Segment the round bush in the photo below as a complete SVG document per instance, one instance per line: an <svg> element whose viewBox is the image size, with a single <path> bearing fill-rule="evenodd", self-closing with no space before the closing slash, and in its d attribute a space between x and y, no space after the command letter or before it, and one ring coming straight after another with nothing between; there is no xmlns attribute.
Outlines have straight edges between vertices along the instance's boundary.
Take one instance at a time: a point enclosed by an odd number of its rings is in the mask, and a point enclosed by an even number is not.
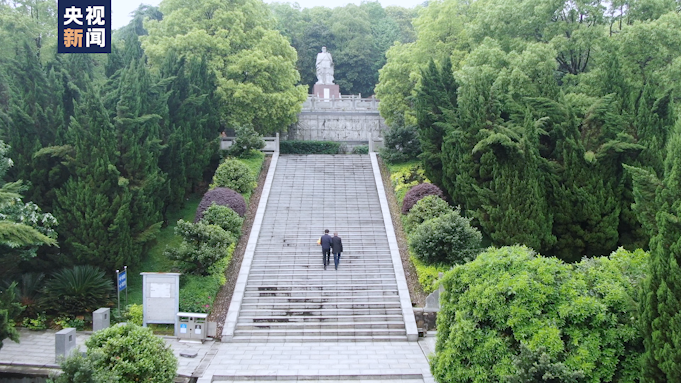
<svg viewBox="0 0 681 383"><path fill-rule="evenodd" d="M221 206L228 206L233 210L242 218L246 212L246 204L242 195L232 189L221 187L220 187L207 191L204 195L196 211L195 223L199 222L203 217L205 211L214 203Z"/></svg>
<svg viewBox="0 0 681 383"><path fill-rule="evenodd" d="M407 214L416 203L423 198L429 195L435 195L439 197L443 197L443 192L436 186L432 184L428 183L422 183L411 188L406 194L403 201L402 212L403 214Z"/></svg>
<svg viewBox="0 0 681 383"><path fill-rule="evenodd" d="M240 161L235 159L227 159L218 166L213 178L213 182L210 186L211 188L222 187L229 188L239 193L247 194L253 191L257 185L255 176L250 171L246 165Z"/></svg>
<svg viewBox="0 0 681 383"><path fill-rule="evenodd" d="M110 303L114 292L113 282L107 278L102 270L94 266L85 265L59 270L46 282L44 298L47 306L59 313L71 316L81 315L93 311Z"/></svg>
<svg viewBox="0 0 681 383"><path fill-rule="evenodd" d="M94 333L86 342L88 356L101 353L105 357L93 360L97 370L111 371L121 377L121 383L145 382L150 383L165 383L172 382L176 376L177 370L177 360L169 346L160 338L155 336L150 329L128 323L124 325L110 327Z"/></svg>
<svg viewBox="0 0 681 383"><path fill-rule="evenodd" d="M441 198L435 195L431 195L423 198L414 205L405 219L405 232L412 232L418 225L427 220L439 217L453 211L451 206Z"/></svg>
<svg viewBox="0 0 681 383"><path fill-rule="evenodd" d="M461 216L458 212L455 211L434 219L428 220L419 225L409 239L409 244L415 256L427 264L442 264L451 265L463 263L475 258L479 249L482 236L478 230L470 225L470 219Z"/></svg>
<svg viewBox="0 0 681 383"><path fill-rule="evenodd" d="M216 225L228 232L232 233L237 238L239 238L241 233L241 229L244 219L239 216L235 211L228 207L215 204L213 204L207 209L206 209L201 220L202 223L212 225Z"/></svg>

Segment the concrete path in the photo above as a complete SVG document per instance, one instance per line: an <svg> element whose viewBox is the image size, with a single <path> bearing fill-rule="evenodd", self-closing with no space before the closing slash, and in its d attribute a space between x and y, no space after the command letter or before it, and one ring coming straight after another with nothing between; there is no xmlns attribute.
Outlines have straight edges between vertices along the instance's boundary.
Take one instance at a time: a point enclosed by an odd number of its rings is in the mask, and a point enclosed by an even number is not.
<svg viewBox="0 0 681 383"><path fill-rule="evenodd" d="M234 382L248 380L276 380L283 383L300 381L332 383L349 381L356 382L384 383L398 381L402 383L434 382L428 368L426 356L434 353L435 339L434 332L416 342L329 342L313 344L309 343L223 343L208 341L203 344L179 342L174 338L164 336L164 341L171 347L178 360L178 375L182 377L202 377L197 381L201 383L216 381ZM58 366L55 362L54 330L34 331L20 329L20 344L6 339L0 352L0 372L48 373L57 371ZM84 345L91 333L77 332L77 343L82 351L86 350ZM183 357L179 354L197 354L194 358Z"/></svg>

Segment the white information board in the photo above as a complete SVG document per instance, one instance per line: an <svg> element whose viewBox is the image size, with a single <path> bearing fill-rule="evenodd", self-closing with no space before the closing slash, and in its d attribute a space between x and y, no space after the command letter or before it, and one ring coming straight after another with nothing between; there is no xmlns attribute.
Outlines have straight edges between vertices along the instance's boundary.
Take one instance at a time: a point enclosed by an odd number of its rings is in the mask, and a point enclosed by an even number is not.
<svg viewBox="0 0 681 383"><path fill-rule="evenodd" d="M145 327L149 324L173 324L177 327L177 314L179 311L179 279L180 273L160 273L144 272L140 274L143 276L143 324Z"/></svg>

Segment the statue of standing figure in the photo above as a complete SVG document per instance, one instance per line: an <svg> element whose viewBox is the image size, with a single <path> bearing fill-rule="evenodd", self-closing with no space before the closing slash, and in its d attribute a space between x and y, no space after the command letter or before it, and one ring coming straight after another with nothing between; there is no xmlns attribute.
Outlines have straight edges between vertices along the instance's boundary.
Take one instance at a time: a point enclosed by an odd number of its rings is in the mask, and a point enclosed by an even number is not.
<svg viewBox="0 0 681 383"><path fill-rule="evenodd" d="M333 84L334 78L334 67L333 60L331 54L327 52L326 47L322 47L322 52L318 53L316 61L316 70L318 79L317 84Z"/></svg>

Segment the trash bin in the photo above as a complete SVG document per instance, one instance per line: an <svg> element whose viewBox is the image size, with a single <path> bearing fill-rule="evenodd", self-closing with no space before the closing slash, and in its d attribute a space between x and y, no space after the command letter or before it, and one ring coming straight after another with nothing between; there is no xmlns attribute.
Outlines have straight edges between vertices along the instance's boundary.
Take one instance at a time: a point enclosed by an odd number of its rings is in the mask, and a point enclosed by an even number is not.
<svg viewBox="0 0 681 383"><path fill-rule="evenodd" d="M202 343L206 340L207 332L207 325L206 321L208 314L204 313L197 313L177 312L178 328L178 333L175 334L178 339L195 340L201 341Z"/></svg>

